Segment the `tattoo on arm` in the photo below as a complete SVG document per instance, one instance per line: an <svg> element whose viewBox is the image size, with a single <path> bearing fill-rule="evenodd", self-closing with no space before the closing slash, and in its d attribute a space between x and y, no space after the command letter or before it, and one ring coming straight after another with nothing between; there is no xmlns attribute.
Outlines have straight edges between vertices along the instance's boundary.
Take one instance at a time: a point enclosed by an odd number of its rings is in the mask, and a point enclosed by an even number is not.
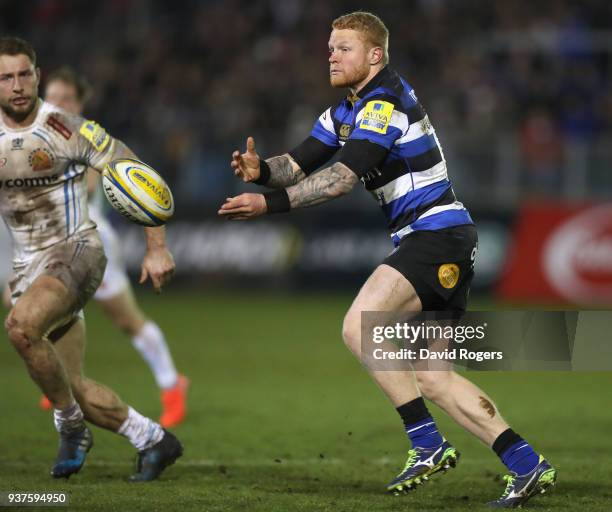
<svg viewBox="0 0 612 512"><path fill-rule="evenodd" d="M270 158L266 160L270 168L270 178L266 185L271 188L285 188L296 184L306 177L305 173L301 170L297 164L287 153L283 155Z"/></svg>
<svg viewBox="0 0 612 512"><path fill-rule="evenodd" d="M345 165L342 163L338 162L326 168L319 172L310 176L299 183L287 189L287 191L292 209L313 206L328 201L346 194L351 191L356 182L359 180L358 176Z"/></svg>

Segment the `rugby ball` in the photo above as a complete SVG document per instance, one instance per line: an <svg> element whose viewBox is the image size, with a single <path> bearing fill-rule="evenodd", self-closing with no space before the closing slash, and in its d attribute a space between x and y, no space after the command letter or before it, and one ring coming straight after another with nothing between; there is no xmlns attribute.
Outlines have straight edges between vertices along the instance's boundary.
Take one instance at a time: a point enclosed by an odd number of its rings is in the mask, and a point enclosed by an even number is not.
<svg viewBox="0 0 612 512"><path fill-rule="evenodd" d="M107 164L102 173L102 182L104 193L111 206L122 215L131 221L146 226L159 226L165 224L174 213L174 204L172 194L168 186L160 175L148 165L135 159L117 159Z"/></svg>

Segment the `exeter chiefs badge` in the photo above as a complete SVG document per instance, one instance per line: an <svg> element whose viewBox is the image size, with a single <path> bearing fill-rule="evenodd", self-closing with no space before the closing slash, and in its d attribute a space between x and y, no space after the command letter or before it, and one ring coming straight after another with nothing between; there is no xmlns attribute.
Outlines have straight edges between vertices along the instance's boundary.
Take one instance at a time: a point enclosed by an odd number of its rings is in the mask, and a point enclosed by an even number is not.
<svg viewBox="0 0 612 512"><path fill-rule="evenodd" d="M52 168L54 163L54 158L51 152L43 148L39 148L31 152L28 159L31 167L35 171L41 171L48 170Z"/></svg>
<svg viewBox="0 0 612 512"><path fill-rule="evenodd" d="M443 264L439 267L438 274L438 278L440 283L442 287L446 289L450 289L454 288L457 284L459 279L460 271L459 267L455 264Z"/></svg>

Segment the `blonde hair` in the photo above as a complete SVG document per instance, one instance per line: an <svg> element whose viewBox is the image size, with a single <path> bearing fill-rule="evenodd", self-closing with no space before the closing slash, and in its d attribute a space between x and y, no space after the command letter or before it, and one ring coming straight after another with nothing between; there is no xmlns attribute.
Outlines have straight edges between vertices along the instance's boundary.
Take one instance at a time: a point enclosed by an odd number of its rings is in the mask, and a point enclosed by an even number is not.
<svg viewBox="0 0 612 512"><path fill-rule="evenodd" d="M343 15L335 19L332 23L332 29L342 30L347 29L358 31L363 35L367 43L374 47L381 47L383 50L383 64L387 64L389 60L388 46L389 32L387 28L380 18L370 12L362 11L355 12Z"/></svg>

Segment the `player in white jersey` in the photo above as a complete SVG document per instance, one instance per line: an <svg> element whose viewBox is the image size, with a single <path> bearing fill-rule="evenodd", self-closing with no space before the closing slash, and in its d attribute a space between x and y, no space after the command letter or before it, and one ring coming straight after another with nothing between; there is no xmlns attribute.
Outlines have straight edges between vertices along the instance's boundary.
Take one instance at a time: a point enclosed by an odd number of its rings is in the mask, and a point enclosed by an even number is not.
<svg viewBox="0 0 612 512"><path fill-rule="evenodd" d="M0 212L12 237L14 278L11 283L13 306L5 322L8 338L22 358L32 379L49 399L54 407L54 423L60 435L59 452L51 471L52 476L66 478L79 471L93 442L85 420L126 437L139 451L137 473L131 478L136 481L153 480L182 454L182 446L176 438L151 419L144 417L121 401L112 390L86 377L82 368L85 340L84 320L80 312L101 281L106 262L101 241L88 213L85 171L88 166L101 171L110 160L136 157L121 141L113 138L98 125L42 101L38 97L40 71L36 64L36 54L30 44L18 38L2 37L0 41ZM157 292L170 279L174 269L174 260L166 247L164 228L145 228L147 249L142 266L142 281L150 277Z"/></svg>
<svg viewBox="0 0 612 512"><path fill-rule="evenodd" d="M103 212L105 202L99 172L90 169L87 174L90 219L96 223L107 259L107 266L101 283L93 297L99 303L114 325L127 333L132 339L133 345L150 367L161 393L162 412L159 422L163 427L168 428L175 426L182 422L186 413L186 399L188 380L177 372L163 333L156 323L147 318L136 302L126 271L121 252L119 238ZM90 95L90 87L86 80L68 68L62 68L52 73L47 77L45 89L45 100L73 114L81 115ZM40 404L43 409L51 408L47 398L43 397Z"/></svg>

